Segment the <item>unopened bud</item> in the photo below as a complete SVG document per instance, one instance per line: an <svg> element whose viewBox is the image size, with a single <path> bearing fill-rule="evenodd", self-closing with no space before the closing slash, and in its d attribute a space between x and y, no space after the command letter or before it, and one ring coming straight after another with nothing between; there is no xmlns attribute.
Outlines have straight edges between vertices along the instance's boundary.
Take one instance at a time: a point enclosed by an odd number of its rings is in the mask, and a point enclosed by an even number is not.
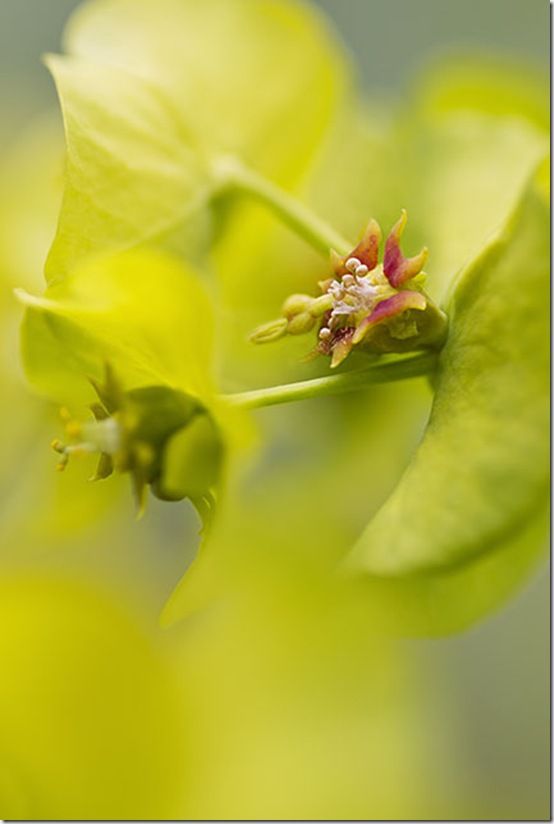
<svg viewBox="0 0 554 824"><path fill-rule="evenodd" d="M315 324L315 317L309 312L303 312L292 318L288 323L287 332L292 335L297 335L305 333L311 330Z"/></svg>
<svg viewBox="0 0 554 824"><path fill-rule="evenodd" d="M282 313L285 318L290 319L303 312L309 311L314 299L311 296L302 294L291 294L285 301L282 308Z"/></svg>
<svg viewBox="0 0 554 824"><path fill-rule="evenodd" d="M310 310L310 314L315 318L320 317L333 308L333 296L328 293L312 299Z"/></svg>
<svg viewBox="0 0 554 824"><path fill-rule="evenodd" d="M250 334L249 339L252 343L258 344L271 342L283 337L286 333L288 325L288 320L285 318L281 318L262 325L258 327Z"/></svg>

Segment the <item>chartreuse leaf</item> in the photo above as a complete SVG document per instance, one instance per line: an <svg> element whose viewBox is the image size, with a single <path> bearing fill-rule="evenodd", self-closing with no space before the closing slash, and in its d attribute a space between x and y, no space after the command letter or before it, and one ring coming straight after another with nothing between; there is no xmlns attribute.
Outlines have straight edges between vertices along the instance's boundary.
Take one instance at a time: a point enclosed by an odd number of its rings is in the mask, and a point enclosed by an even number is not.
<svg viewBox="0 0 554 824"><path fill-rule="evenodd" d="M461 631L506 602L518 589L545 553L549 522L548 506L544 505L511 535L506 535L501 544L490 551L475 556L466 563L444 569L432 574L396 576L358 576L349 581L354 590L348 590L351 598L357 594L362 602L371 601L372 610L381 609L386 616L390 631L404 636L439 636Z"/></svg>
<svg viewBox="0 0 554 824"><path fill-rule="evenodd" d="M482 112L500 117L518 117L533 123L543 132L549 129L548 87L544 76L530 65L497 56L479 56L472 54L459 56L435 63L429 67L422 89L421 104L428 113L446 113L462 109Z"/></svg>
<svg viewBox="0 0 554 824"><path fill-rule="evenodd" d="M31 381L43 394L63 402L90 402L92 394L89 378L103 379L103 363L109 362L126 389L147 385L169 385L202 399L211 395L212 312L210 303L197 276L189 269L165 254L144 250L125 252L115 256L97 258L82 265L66 280L48 287L43 298L20 294L28 309L24 320L22 337L25 368Z"/></svg>
<svg viewBox="0 0 554 824"><path fill-rule="evenodd" d="M196 416L190 424L171 438L166 454L163 479L163 492L169 496L199 498L209 489L215 486L220 475L223 451L223 446L220 433L215 426L210 416L204 414Z"/></svg>
<svg viewBox="0 0 554 824"><path fill-rule="evenodd" d="M346 562L351 570L385 576L400 576L455 567L514 539L536 517L546 498L548 482L548 318L549 228L545 168L540 168L506 226L460 274L447 307L451 326L448 340L441 355L431 416L421 445L397 487L369 525Z"/></svg>
<svg viewBox="0 0 554 824"><path fill-rule="evenodd" d="M96 0L81 7L70 21L64 40L69 57L49 58L63 107L68 147L67 186L57 234L47 266L50 279L64 275L76 261L92 252L133 246L146 240L173 241L195 215L197 219L187 235L189 242L205 225L207 203L217 184L210 169L211 160L222 154L232 154L285 183L298 177L321 140L344 94L346 74L344 57L317 14L308 7L283 0L161 0L155 4L142 0Z"/></svg>
<svg viewBox="0 0 554 824"><path fill-rule="evenodd" d="M72 266L93 253L124 249L137 244L170 236L190 222L201 235L202 208L208 196L208 176L198 148L163 93L154 86L124 71L77 58L49 56L47 63L55 79L63 109L67 148L66 180L57 234L46 265L47 280L54 281L67 275Z"/></svg>
<svg viewBox="0 0 554 824"><path fill-rule="evenodd" d="M548 92L541 76L537 76L524 65L501 60L462 57L433 64L416 87L412 106L396 150L404 179L401 185L403 201L430 250L428 287L435 298L444 295L455 272L478 254L491 235L511 214L531 173L548 150Z"/></svg>
<svg viewBox="0 0 554 824"><path fill-rule="evenodd" d="M153 4L145 0L94 0L83 5L71 19L65 33L64 44L68 53L124 69L155 84L168 95L200 144L209 152L225 152L247 156L248 162L277 174L279 170L300 169L331 118L346 80L345 58L338 42L328 29L325 20L310 6L285 0L165 0Z"/></svg>

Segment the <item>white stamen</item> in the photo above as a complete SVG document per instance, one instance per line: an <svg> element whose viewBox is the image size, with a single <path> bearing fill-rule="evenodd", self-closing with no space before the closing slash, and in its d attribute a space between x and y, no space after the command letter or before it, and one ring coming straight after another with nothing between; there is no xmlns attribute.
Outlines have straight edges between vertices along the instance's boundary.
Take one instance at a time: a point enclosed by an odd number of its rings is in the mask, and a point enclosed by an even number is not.
<svg viewBox="0 0 554 824"><path fill-rule="evenodd" d="M354 257L348 259L345 263L345 268L354 274L356 271L357 267L361 265L361 261Z"/></svg>
<svg viewBox="0 0 554 824"><path fill-rule="evenodd" d="M321 340L325 340L329 339L331 335L331 331L330 329L326 327L322 327L319 332L319 337Z"/></svg>
<svg viewBox="0 0 554 824"><path fill-rule="evenodd" d="M328 293L331 294L334 300L340 300L344 295L344 288L342 283L334 279L328 289Z"/></svg>
<svg viewBox="0 0 554 824"><path fill-rule="evenodd" d="M365 276L369 272L369 268L364 264L360 264L355 270L355 274L359 277Z"/></svg>
<svg viewBox="0 0 554 824"><path fill-rule="evenodd" d="M344 286L348 288L356 283L352 274L345 274L342 279L342 282Z"/></svg>
<svg viewBox="0 0 554 824"><path fill-rule="evenodd" d="M112 417L109 417L103 420L92 422L83 425L83 434L87 440L86 446L88 451L98 451L113 455L121 448L121 428L119 422Z"/></svg>

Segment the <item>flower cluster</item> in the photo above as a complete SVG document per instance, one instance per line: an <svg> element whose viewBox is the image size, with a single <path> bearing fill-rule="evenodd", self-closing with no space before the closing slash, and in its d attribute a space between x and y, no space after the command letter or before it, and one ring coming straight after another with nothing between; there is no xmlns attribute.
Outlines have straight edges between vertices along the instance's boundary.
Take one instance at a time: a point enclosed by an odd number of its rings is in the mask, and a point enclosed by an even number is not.
<svg viewBox="0 0 554 824"><path fill-rule="evenodd" d="M382 264L378 263L382 232L376 220L370 221L362 238L350 254L342 257L332 250L330 258L335 276L319 282L322 294L317 297L301 294L290 295L284 303L281 318L256 329L250 339L257 343L273 341L287 334L303 334L317 327L318 341L313 353L330 356L332 369L342 363L354 347L376 353L403 352L440 346L444 340L447 322L444 314L423 290L425 274L422 270L428 255L426 247L413 257L405 258L400 247L400 240L407 221L407 215L404 210L386 239Z"/></svg>

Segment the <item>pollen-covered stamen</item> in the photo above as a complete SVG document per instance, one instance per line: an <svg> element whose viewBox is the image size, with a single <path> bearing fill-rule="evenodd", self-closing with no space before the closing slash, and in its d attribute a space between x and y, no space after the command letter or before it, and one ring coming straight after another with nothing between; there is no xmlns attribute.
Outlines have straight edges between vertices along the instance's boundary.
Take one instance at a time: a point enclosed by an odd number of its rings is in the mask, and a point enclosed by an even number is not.
<svg viewBox="0 0 554 824"><path fill-rule="evenodd" d="M386 241L383 264L378 263L381 229L375 220L370 221L360 242L349 254L342 257L331 249L331 260L334 276L319 281L321 296L293 295L283 304L283 318L256 329L251 338L254 342L263 342L287 335L305 334L315 327L318 336L317 344L309 357L318 355L331 356L333 368L341 363L355 346L359 345L362 352L381 354L412 351L424 348L437 348L443 345L447 330L447 317L423 290L425 273L421 270L427 258L427 248L412 258L405 258L400 248L400 240L408 217L403 209L400 218L393 227Z"/></svg>
<svg viewBox="0 0 554 824"><path fill-rule="evenodd" d="M94 445L86 442L75 444L65 444L61 441L56 439L51 442L52 449L61 456L56 467L60 471L65 470L71 455L79 456L85 454L93 454L98 451Z"/></svg>
<svg viewBox="0 0 554 824"><path fill-rule="evenodd" d="M329 324L331 328L336 328L345 318L357 316L361 313L366 314L372 310L378 298L379 291L376 285L367 276L360 276L344 275L341 281L333 280L327 292L333 297L333 302Z"/></svg>
<svg viewBox="0 0 554 824"><path fill-rule="evenodd" d="M353 275L359 276L363 276L367 274L369 270L368 266L362 263L359 259L355 257L351 257L345 262L345 267L350 274L343 274L343 280L347 279L351 279Z"/></svg>
<svg viewBox="0 0 554 824"><path fill-rule="evenodd" d="M400 247L400 240L407 222L407 213L403 208L400 218L394 226L386 240L383 264L384 272L392 287L398 288L421 272L428 256L428 251L425 246L418 255L410 258L405 258Z"/></svg>

